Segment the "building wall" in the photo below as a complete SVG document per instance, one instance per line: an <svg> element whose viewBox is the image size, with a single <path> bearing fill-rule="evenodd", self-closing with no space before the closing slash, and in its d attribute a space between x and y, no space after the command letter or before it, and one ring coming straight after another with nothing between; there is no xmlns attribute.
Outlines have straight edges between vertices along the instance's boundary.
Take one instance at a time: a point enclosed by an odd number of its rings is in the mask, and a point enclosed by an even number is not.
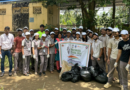
<svg viewBox="0 0 130 90"><path fill-rule="evenodd" d="M55 6L49 6L48 9L48 24L51 25L56 26L54 27L59 27L59 17L60 11L58 7L54 5Z"/></svg>
<svg viewBox="0 0 130 90"><path fill-rule="evenodd" d="M3 5L0 5L0 10L2 9L5 9L6 10L6 14L5 15L0 15L0 31L4 31L4 28L5 26L9 26L10 27L10 29L12 31L12 4L3 4ZM2 12L0 11L0 12Z"/></svg>
<svg viewBox="0 0 130 90"><path fill-rule="evenodd" d="M43 4L41 3L29 3L29 28L32 29L39 29L39 26L42 24L46 25L47 23L47 9L41 5ZM35 7L41 7L41 14L34 14L33 11L34 6ZM34 23L33 21L34 18Z"/></svg>

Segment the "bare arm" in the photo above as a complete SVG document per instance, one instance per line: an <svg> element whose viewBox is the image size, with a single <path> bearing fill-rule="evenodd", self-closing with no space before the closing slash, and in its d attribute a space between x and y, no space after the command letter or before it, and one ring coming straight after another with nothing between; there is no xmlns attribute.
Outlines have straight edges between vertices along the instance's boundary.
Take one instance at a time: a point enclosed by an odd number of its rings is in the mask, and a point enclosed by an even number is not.
<svg viewBox="0 0 130 90"><path fill-rule="evenodd" d="M129 56L129 60L128 64L130 64L130 58Z"/></svg>
<svg viewBox="0 0 130 90"><path fill-rule="evenodd" d="M111 52L111 48L108 48L108 59L110 59Z"/></svg>
<svg viewBox="0 0 130 90"><path fill-rule="evenodd" d="M34 47L32 47L32 52L34 56L35 54Z"/></svg>
<svg viewBox="0 0 130 90"><path fill-rule="evenodd" d="M101 47L100 50L99 59L102 55L103 49Z"/></svg>
<svg viewBox="0 0 130 90"><path fill-rule="evenodd" d="M118 62L121 56L122 50L118 49L118 53L117 57L116 62Z"/></svg>
<svg viewBox="0 0 130 90"><path fill-rule="evenodd" d="M22 46L22 53L24 56L24 46Z"/></svg>

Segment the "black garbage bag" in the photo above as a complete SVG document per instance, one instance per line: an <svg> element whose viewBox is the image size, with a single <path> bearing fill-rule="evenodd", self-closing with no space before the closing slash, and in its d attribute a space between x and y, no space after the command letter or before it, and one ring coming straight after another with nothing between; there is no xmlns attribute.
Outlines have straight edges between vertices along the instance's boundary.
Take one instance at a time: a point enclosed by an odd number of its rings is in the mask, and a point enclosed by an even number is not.
<svg viewBox="0 0 130 90"><path fill-rule="evenodd" d="M99 74L96 78L95 76L95 79L96 81L103 84L107 83L108 81L107 75L104 73Z"/></svg>
<svg viewBox="0 0 130 90"><path fill-rule="evenodd" d="M80 74L81 79L86 82L88 82L92 80L92 75L91 77L90 69L86 67L82 67Z"/></svg>
<svg viewBox="0 0 130 90"><path fill-rule="evenodd" d="M95 77L98 76L99 70L100 69L92 66L89 67L90 71L90 72L94 78Z"/></svg>
<svg viewBox="0 0 130 90"><path fill-rule="evenodd" d="M74 76L71 81L74 83L78 82L80 79L80 75L74 75Z"/></svg>
<svg viewBox="0 0 130 90"><path fill-rule="evenodd" d="M73 66L72 67L71 71L73 75L80 75L80 70L81 70L77 63Z"/></svg>
<svg viewBox="0 0 130 90"><path fill-rule="evenodd" d="M96 77L95 78L96 81L103 84L107 83L108 81L107 73L103 70L100 68L99 69L98 76Z"/></svg>
<svg viewBox="0 0 130 90"><path fill-rule="evenodd" d="M67 71L69 72L64 72L61 76L61 80L64 81L71 81L71 80L73 77L71 71Z"/></svg>

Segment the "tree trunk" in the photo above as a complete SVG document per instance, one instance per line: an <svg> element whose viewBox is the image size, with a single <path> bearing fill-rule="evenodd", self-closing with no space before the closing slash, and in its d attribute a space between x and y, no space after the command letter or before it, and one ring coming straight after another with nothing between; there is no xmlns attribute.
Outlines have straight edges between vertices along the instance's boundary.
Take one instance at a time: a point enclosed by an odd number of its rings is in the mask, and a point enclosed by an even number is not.
<svg viewBox="0 0 130 90"><path fill-rule="evenodd" d="M115 15L116 9L115 0L113 0L113 12L112 16L113 24L111 25L112 27L113 29L115 25Z"/></svg>

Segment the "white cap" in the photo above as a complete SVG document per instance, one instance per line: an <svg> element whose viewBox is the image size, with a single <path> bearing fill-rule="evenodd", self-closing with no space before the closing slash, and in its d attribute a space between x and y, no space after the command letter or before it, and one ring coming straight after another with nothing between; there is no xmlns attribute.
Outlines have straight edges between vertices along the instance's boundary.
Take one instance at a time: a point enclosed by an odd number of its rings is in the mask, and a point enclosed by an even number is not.
<svg viewBox="0 0 130 90"><path fill-rule="evenodd" d="M118 28L114 28L113 31L114 32L119 32L119 29Z"/></svg>
<svg viewBox="0 0 130 90"><path fill-rule="evenodd" d="M122 30L121 33L121 34L125 35L128 34L128 31L126 30Z"/></svg>
<svg viewBox="0 0 130 90"><path fill-rule="evenodd" d="M99 30L104 30L102 29L106 30L106 28L102 28Z"/></svg>
<svg viewBox="0 0 130 90"><path fill-rule="evenodd" d="M95 33L92 35L96 35L99 36L97 35L99 34Z"/></svg>
<svg viewBox="0 0 130 90"><path fill-rule="evenodd" d="M86 31L91 32L91 30L89 29Z"/></svg>
<svg viewBox="0 0 130 90"><path fill-rule="evenodd" d="M93 33L93 31L89 31L89 33Z"/></svg>
<svg viewBox="0 0 130 90"><path fill-rule="evenodd" d="M79 29L83 29L83 26L79 26Z"/></svg>
<svg viewBox="0 0 130 90"><path fill-rule="evenodd" d="M86 35L86 32L82 32L82 35Z"/></svg>
<svg viewBox="0 0 130 90"><path fill-rule="evenodd" d="M34 31L33 29L30 29L29 32Z"/></svg>
<svg viewBox="0 0 130 90"><path fill-rule="evenodd" d="M77 29L73 27L72 30L76 30Z"/></svg>
<svg viewBox="0 0 130 90"><path fill-rule="evenodd" d="M68 29L67 33L71 33L70 29L69 31Z"/></svg>
<svg viewBox="0 0 130 90"><path fill-rule="evenodd" d="M77 32L75 33L80 35L80 32Z"/></svg>
<svg viewBox="0 0 130 90"><path fill-rule="evenodd" d="M108 27L107 29L113 31L113 28L112 27Z"/></svg>
<svg viewBox="0 0 130 90"><path fill-rule="evenodd" d="M54 32L50 32L50 35L55 34Z"/></svg>
<svg viewBox="0 0 130 90"><path fill-rule="evenodd" d="M26 26L22 29L28 29L28 27Z"/></svg>
<svg viewBox="0 0 130 90"><path fill-rule="evenodd" d="M55 30L58 30L58 28L55 28Z"/></svg>
<svg viewBox="0 0 130 90"><path fill-rule="evenodd" d="M23 31L21 30L23 29L19 28L15 31Z"/></svg>
<svg viewBox="0 0 130 90"><path fill-rule="evenodd" d="M63 28L63 30L67 30L67 28Z"/></svg>
<svg viewBox="0 0 130 90"><path fill-rule="evenodd" d="M42 34L42 37L46 37L46 34Z"/></svg>
<svg viewBox="0 0 130 90"><path fill-rule="evenodd" d="M49 29L45 29L45 31L49 31Z"/></svg>
<svg viewBox="0 0 130 90"><path fill-rule="evenodd" d="M30 32L26 32L25 35L30 35Z"/></svg>
<svg viewBox="0 0 130 90"><path fill-rule="evenodd" d="M39 35L38 33L35 33L34 36Z"/></svg>

